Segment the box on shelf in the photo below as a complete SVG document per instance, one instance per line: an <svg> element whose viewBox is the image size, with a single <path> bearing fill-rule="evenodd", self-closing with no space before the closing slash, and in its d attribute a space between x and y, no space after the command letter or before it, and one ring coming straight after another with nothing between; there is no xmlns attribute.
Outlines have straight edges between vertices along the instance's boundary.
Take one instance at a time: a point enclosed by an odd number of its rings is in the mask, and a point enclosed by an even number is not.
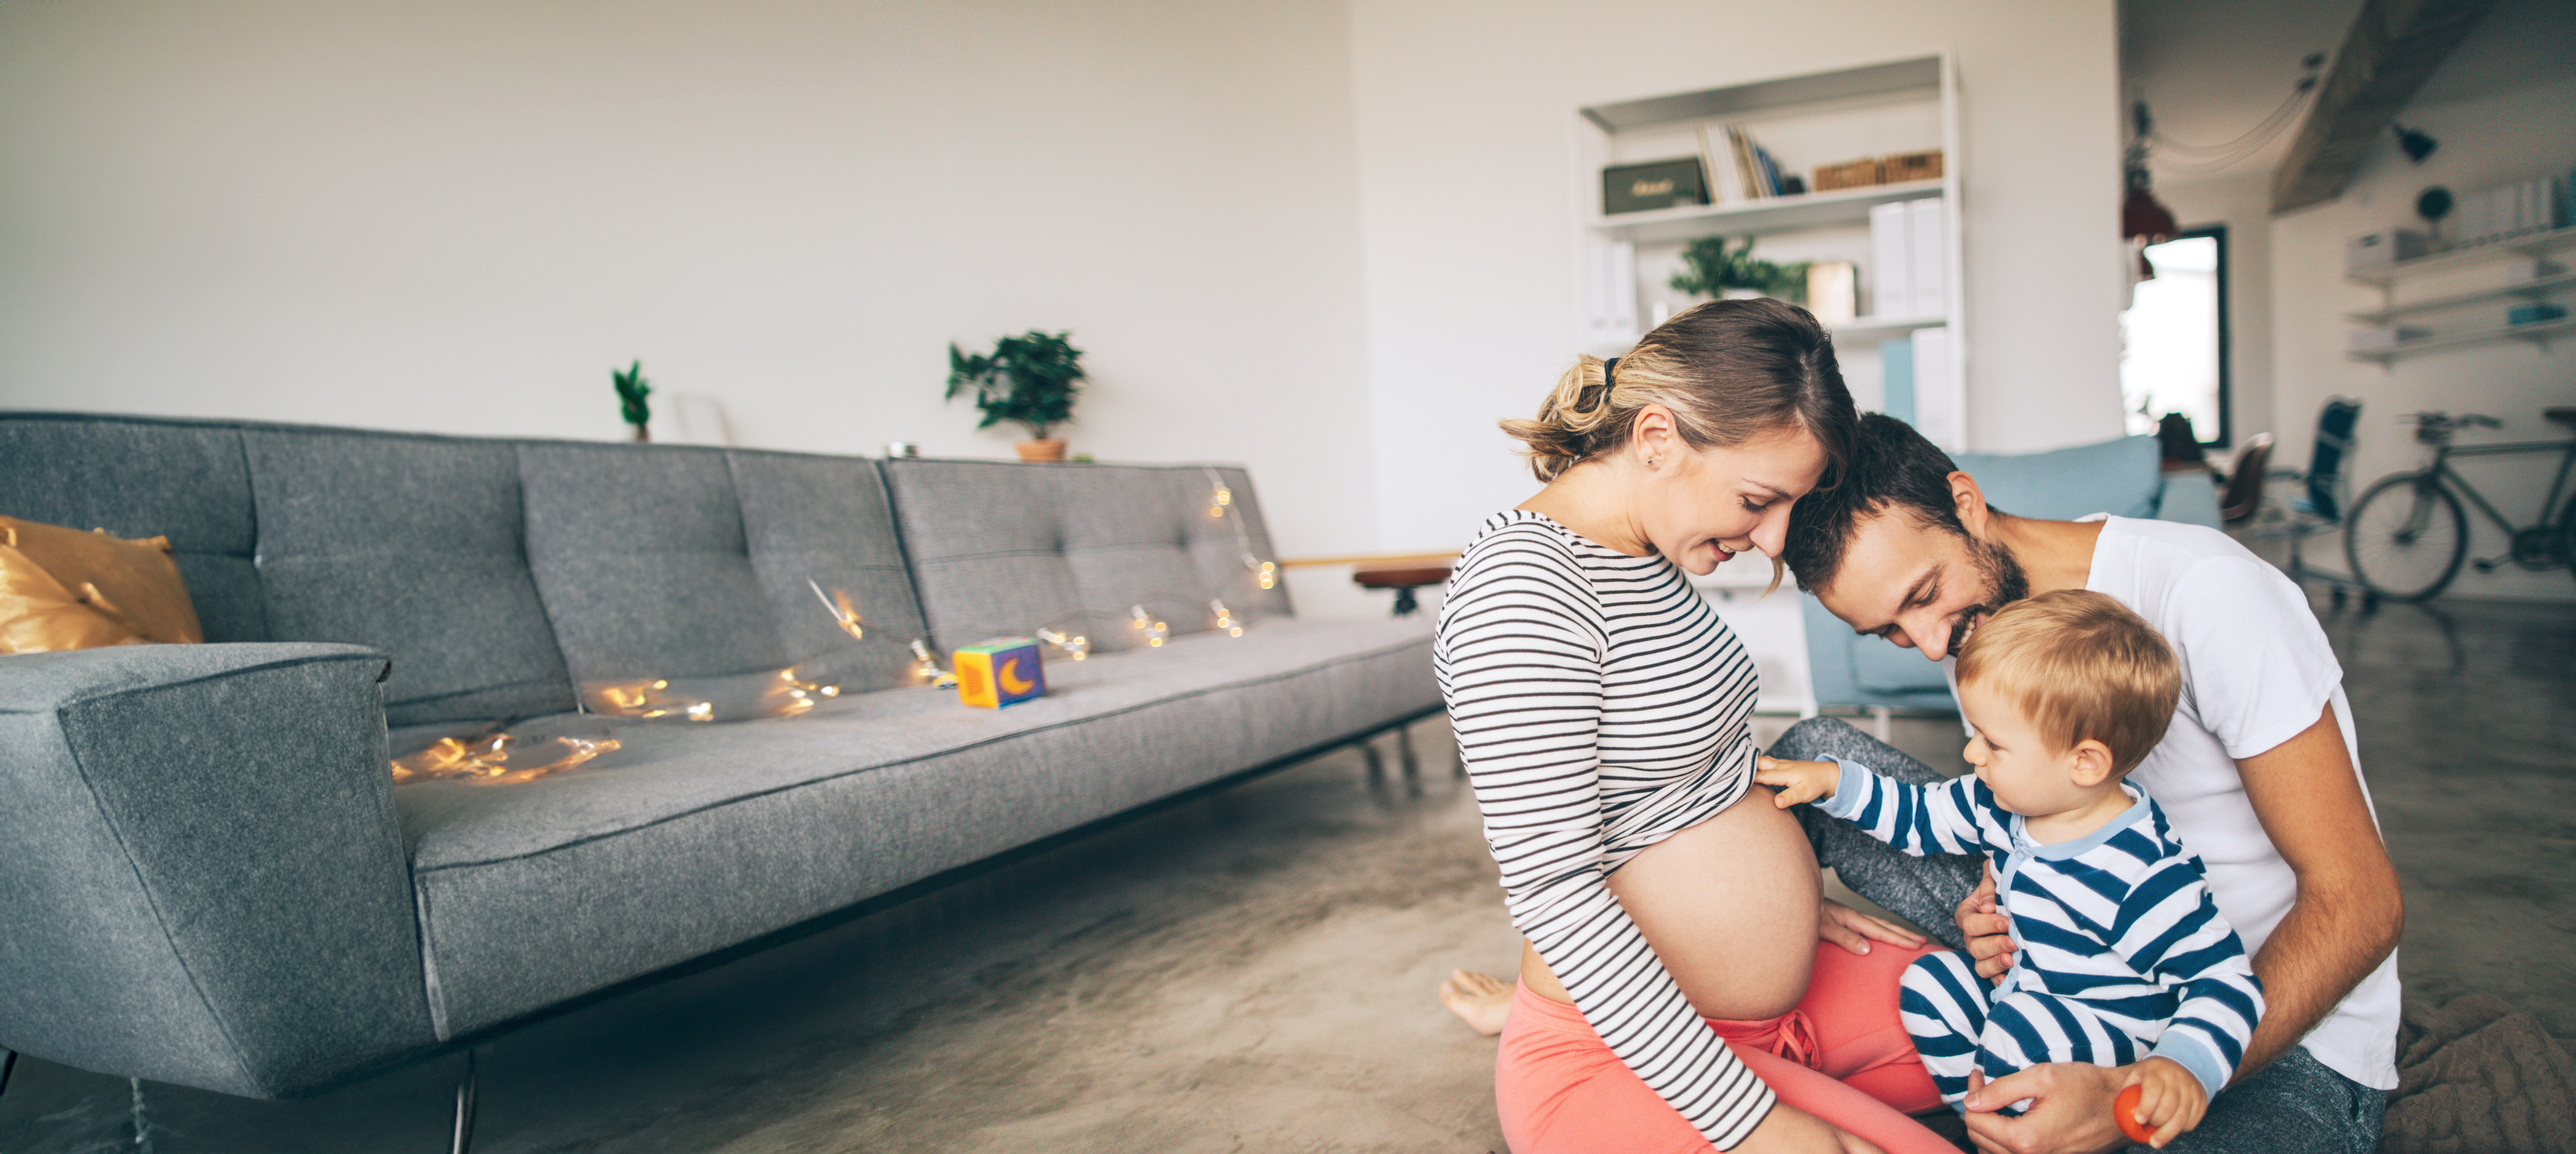
<svg viewBox="0 0 2576 1154"><path fill-rule="evenodd" d="M1884 182L1881 162L1876 158L1865 158L1845 163L1819 166L1813 170L1813 186L1815 191L1821 192L1849 188L1874 186Z"/></svg>
<svg viewBox="0 0 2576 1154"><path fill-rule="evenodd" d="M2508 324L2514 326L2526 325L2561 319L2567 317L2567 309L2558 305L2542 302L2512 306L2508 311Z"/></svg>
<svg viewBox="0 0 2576 1154"><path fill-rule="evenodd" d="M2430 335L2428 330L2416 326L2377 325L2355 328L2350 335L2350 348L2354 351L2370 351L2387 349L2404 342L2416 340Z"/></svg>
<svg viewBox="0 0 2576 1154"><path fill-rule="evenodd" d="M1942 150L1936 149L1890 155L1880 160L1883 183L1899 183L1940 179L1944 174L1944 162Z"/></svg>
<svg viewBox="0 0 2576 1154"><path fill-rule="evenodd" d="M1857 278L1855 264L1847 261L1830 261L1811 264L1807 275L1806 305L1820 323L1829 327L1850 322L1857 316Z"/></svg>
<svg viewBox="0 0 2576 1154"><path fill-rule="evenodd" d="M2347 270L2358 270L2383 266L2423 256L2428 252L2428 239L2422 231L2405 228L2389 228L2351 238L2347 246Z"/></svg>
<svg viewBox="0 0 2576 1154"><path fill-rule="evenodd" d="M1869 216L1872 262L1869 268L1871 291L1870 315L1881 317L1909 317L1917 314L1912 297L1914 280L1910 265L1912 249L1908 234L1909 210L1904 202L1890 202L1872 206Z"/></svg>
<svg viewBox="0 0 2576 1154"><path fill-rule="evenodd" d="M2519 284L2559 275L2565 271L2564 266L2557 262L2539 258L2520 258L2506 264L2505 279L2508 284Z"/></svg>
<svg viewBox="0 0 2576 1154"><path fill-rule="evenodd" d="M1711 203L1702 163L1698 156L1677 159L1606 167L1603 171L1603 210L1606 215Z"/></svg>

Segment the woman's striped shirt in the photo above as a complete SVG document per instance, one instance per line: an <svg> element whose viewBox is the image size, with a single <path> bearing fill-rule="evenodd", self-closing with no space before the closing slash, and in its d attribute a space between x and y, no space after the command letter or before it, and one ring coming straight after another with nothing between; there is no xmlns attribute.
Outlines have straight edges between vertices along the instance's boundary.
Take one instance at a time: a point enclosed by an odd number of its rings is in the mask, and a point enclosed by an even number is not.
<svg viewBox="0 0 2576 1154"><path fill-rule="evenodd" d="M1757 695L1756 669L1742 646L1672 563L1660 556L1631 557L1601 546L1539 514L1513 510L1488 519L1455 568L1439 621L1434 664L1516 928L1534 944L1609 1049L1715 1146L1730 1149L1767 1116L1774 1094L1732 1055L1689 1003L1606 884L1608 876L1646 848L1736 803L1750 786L1755 752L1746 720Z"/></svg>

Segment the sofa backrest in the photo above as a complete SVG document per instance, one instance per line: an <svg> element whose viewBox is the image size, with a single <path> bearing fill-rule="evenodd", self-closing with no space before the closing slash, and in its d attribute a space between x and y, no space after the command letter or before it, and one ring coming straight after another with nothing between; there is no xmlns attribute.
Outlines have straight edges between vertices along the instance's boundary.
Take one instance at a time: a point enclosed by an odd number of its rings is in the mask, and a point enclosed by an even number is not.
<svg viewBox="0 0 2576 1154"><path fill-rule="evenodd" d="M926 636L877 464L864 459L687 447L486 440L326 428L73 414L0 414L0 513L131 537L168 536L209 642L330 640L369 645L395 658L385 689L387 723L397 726L516 717L573 709L581 680L756 673L800 664L855 691L907 683L909 639ZM847 597L862 618L863 639L853 641L814 593Z"/></svg>
<svg viewBox="0 0 2576 1154"><path fill-rule="evenodd" d="M863 459L691 447L526 442L516 448L526 491L528 557L567 664L577 681L740 675L805 665L855 691L905 684L909 639L925 635L876 462ZM815 591L846 600L859 616L862 636L854 641Z"/></svg>
<svg viewBox="0 0 2576 1154"><path fill-rule="evenodd" d="M1140 605L1177 635L1215 627L1210 602L1221 600L1237 617L1291 612L1283 582L1262 590L1256 564L1277 559L1247 472L1234 466L1120 466L895 459L884 466L921 602L938 644L946 650L1001 635L1026 635L1041 627L1083 629L1099 650L1133 648L1139 638L1128 611ZM1228 504L1216 506L1218 487L1227 489Z"/></svg>

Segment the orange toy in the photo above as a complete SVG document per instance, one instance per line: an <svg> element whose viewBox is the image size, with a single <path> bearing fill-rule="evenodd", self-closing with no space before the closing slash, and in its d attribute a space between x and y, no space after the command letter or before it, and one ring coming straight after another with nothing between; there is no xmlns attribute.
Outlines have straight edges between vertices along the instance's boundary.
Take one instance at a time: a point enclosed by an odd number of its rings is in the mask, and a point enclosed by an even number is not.
<svg viewBox="0 0 2576 1154"><path fill-rule="evenodd" d="M2115 1120L2124 1134L2135 1142L2146 1143L2151 1141L2155 1133L2153 1129L2136 1121L2136 1112L2142 1096L2142 1085L2132 1084L2123 1089L2116 1097L2114 1107Z"/></svg>
<svg viewBox="0 0 2576 1154"><path fill-rule="evenodd" d="M998 708L1042 696L1046 688L1037 642L1026 638L1008 638L962 648L953 653L953 669L958 680L960 700L971 707Z"/></svg>

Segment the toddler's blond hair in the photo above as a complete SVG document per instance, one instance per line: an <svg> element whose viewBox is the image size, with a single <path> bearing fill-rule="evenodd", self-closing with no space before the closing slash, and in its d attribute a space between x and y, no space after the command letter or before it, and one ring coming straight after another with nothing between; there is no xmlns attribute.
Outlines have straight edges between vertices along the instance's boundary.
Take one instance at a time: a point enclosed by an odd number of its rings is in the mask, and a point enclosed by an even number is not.
<svg viewBox="0 0 2576 1154"><path fill-rule="evenodd" d="M2100 741L2112 751L2115 777L2125 775L2145 759L2170 726L2182 690L2179 663L2170 646L2151 626L2112 597L2087 590L2057 590L2009 604L1979 626L1961 650L1955 670L1960 685L1978 684L2018 705L2040 737L2060 752L2088 739Z"/></svg>

